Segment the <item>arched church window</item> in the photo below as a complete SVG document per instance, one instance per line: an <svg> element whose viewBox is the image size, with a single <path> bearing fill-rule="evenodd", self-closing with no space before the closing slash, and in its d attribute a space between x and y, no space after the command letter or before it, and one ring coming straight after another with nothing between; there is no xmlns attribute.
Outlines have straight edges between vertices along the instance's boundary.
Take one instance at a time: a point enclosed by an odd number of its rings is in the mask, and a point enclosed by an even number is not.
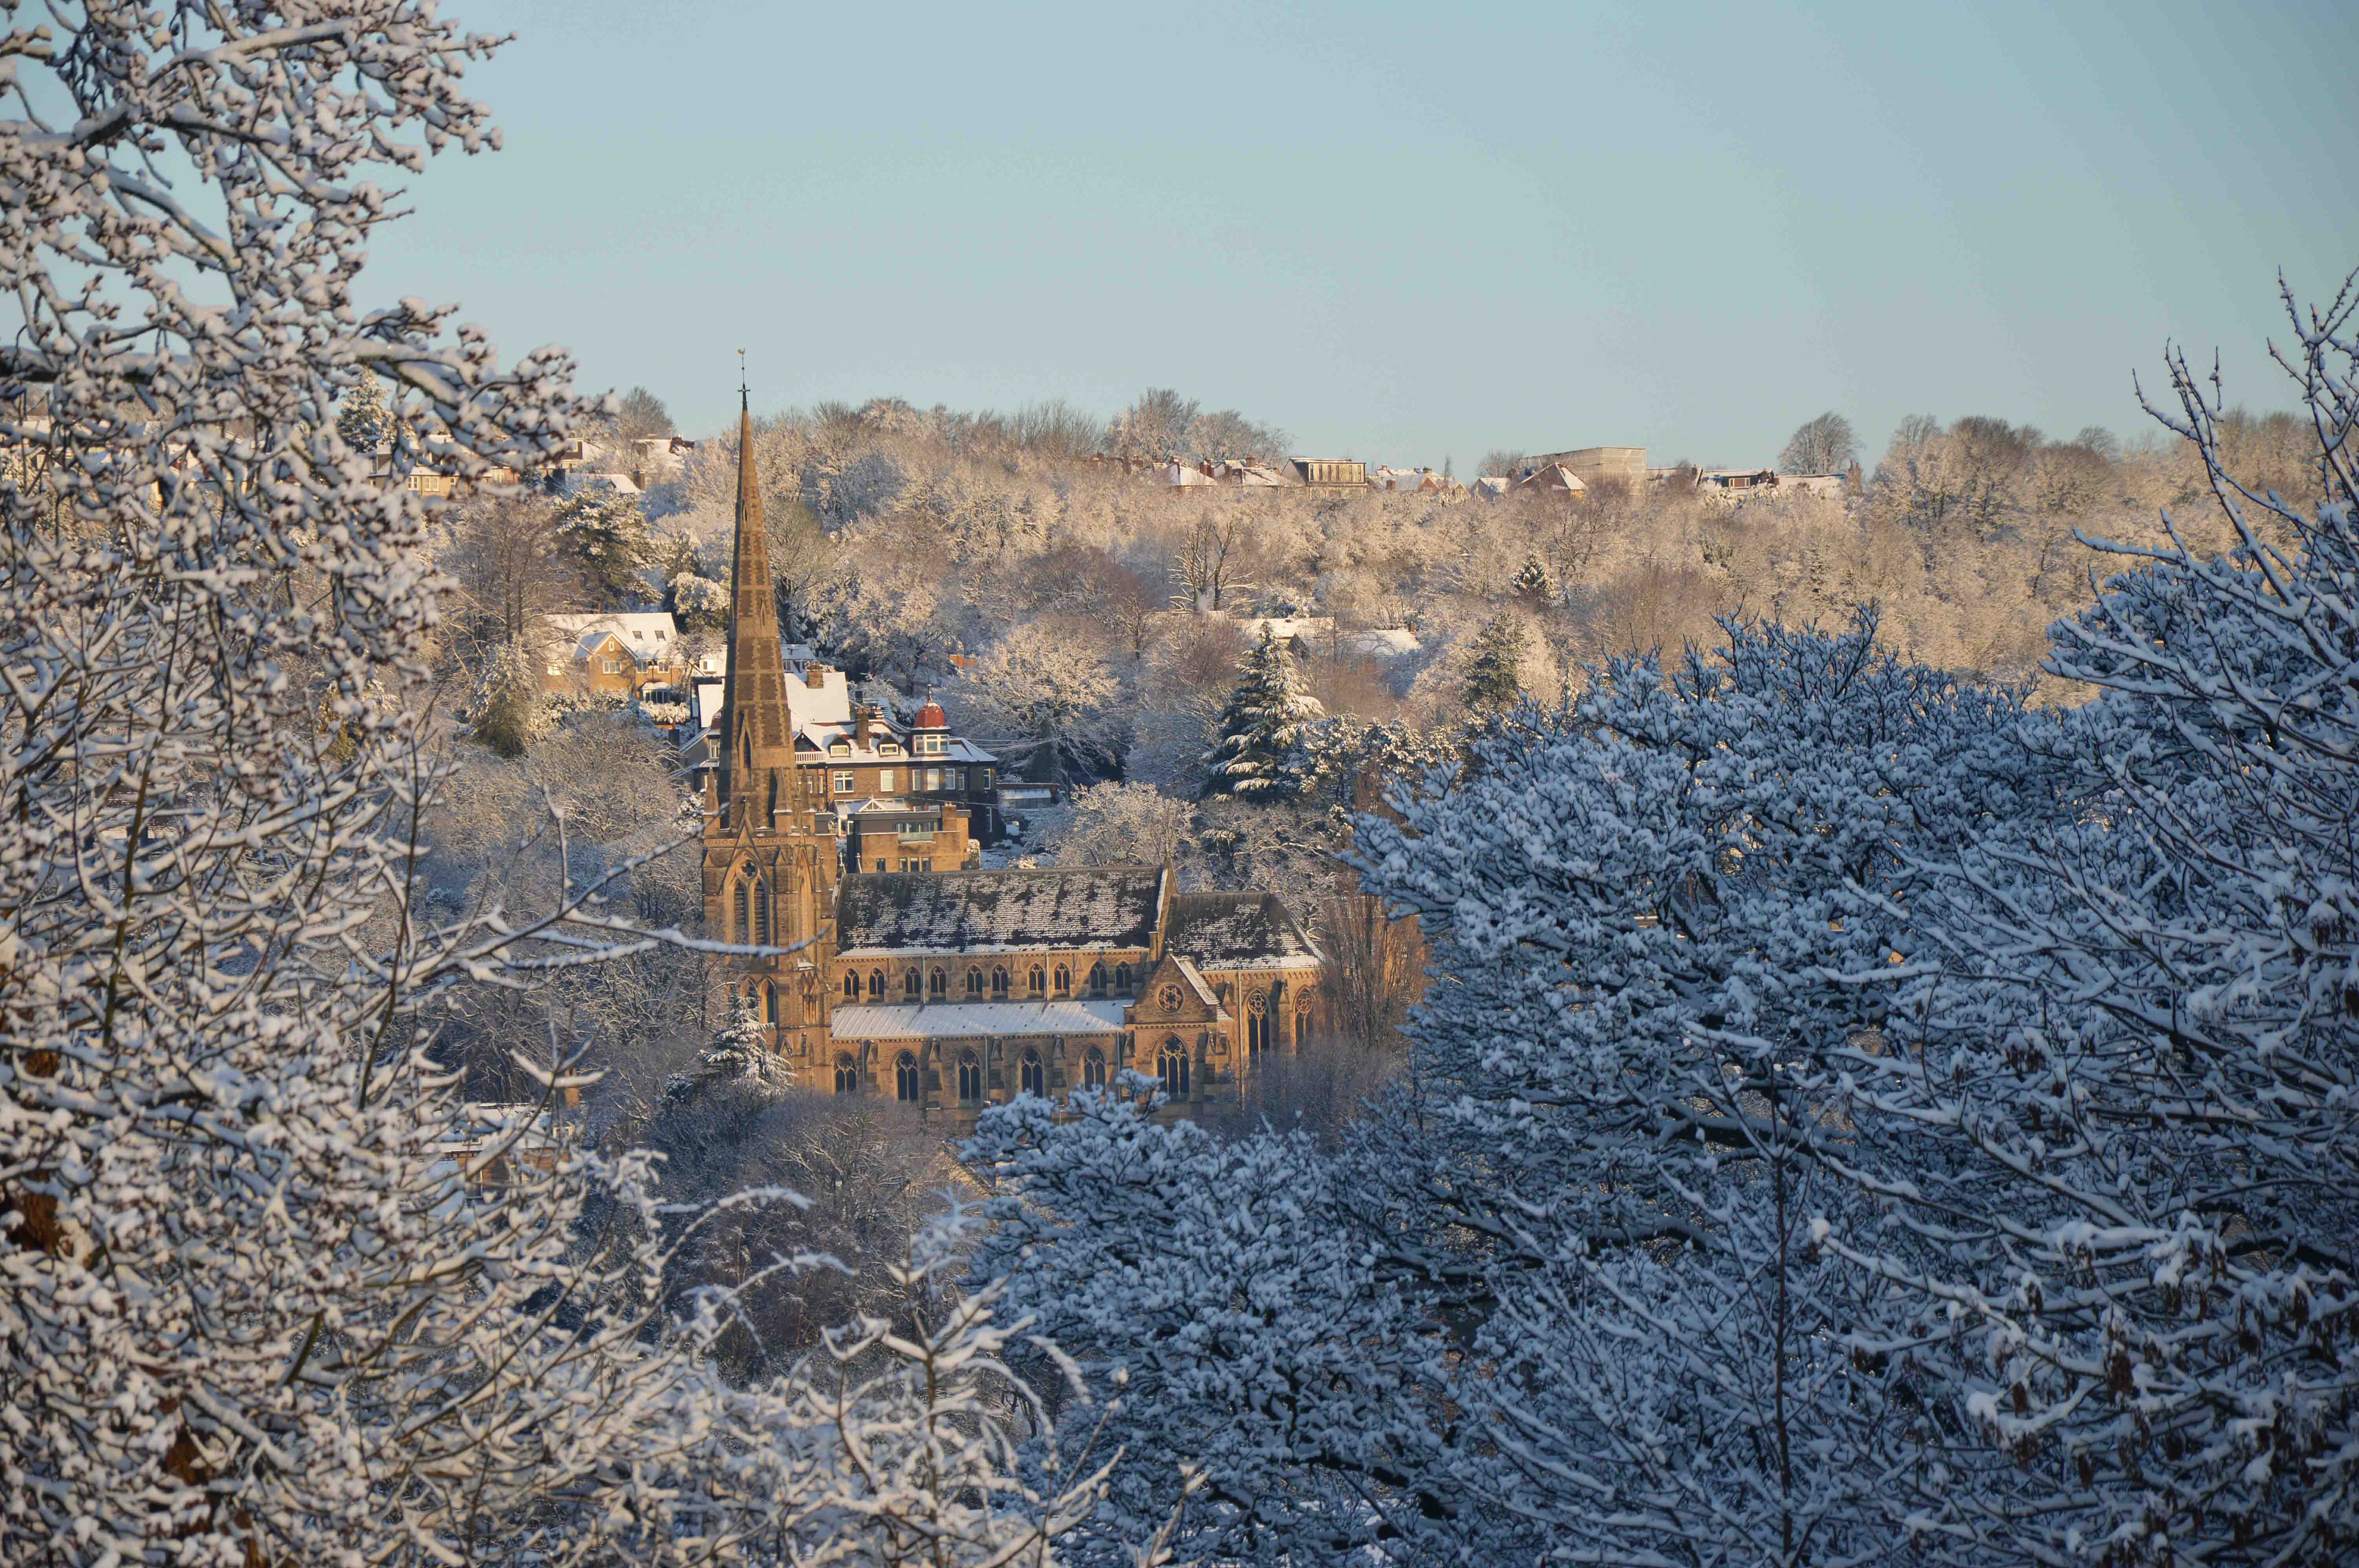
<svg viewBox="0 0 2359 1568"><path fill-rule="evenodd" d="M921 971L913 966L905 970L904 980L904 996L906 1001L914 1002L920 999L922 988Z"/></svg>
<svg viewBox="0 0 2359 1568"><path fill-rule="evenodd" d="M995 966L992 971L991 981L992 997L995 1000L1004 1000L1008 996L1010 984L1009 973L1004 966Z"/></svg>
<svg viewBox="0 0 2359 1568"><path fill-rule="evenodd" d="M741 878L734 882L732 893L734 917L727 939L741 942L745 941L751 929L749 884L747 880Z"/></svg>
<svg viewBox="0 0 2359 1568"><path fill-rule="evenodd" d="M983 1097L983 1075L980 1061L972 1049L962 1052L957 1065L957 1090L960 1102L964 1105L979 1104Z"/></svg>
<svg viewBox="0 0 2359 1568"><path fill-rule="evenodd" d="M880 969L871 971L868 979L868 993L871 1000L881 1001L884 992L884 978Z"/></svg>
<svg viewBox="0 0 2359 1568"><path fill-rule="evenodd" d="M1060 964L1054 970L1054 987L1056 994L1060 996L1069 995L1071 989L1071 970L1065 966Z"/></svg>
<svg viewBox="0 0 2359 1568"><path fill-rule="evenodd" d="M1131 990L1131 970L1127 963L1116 965L1114 975L1114 985L1118 995L1128 995Z"/></svg>
<svg viewBox="0 0 2359 1568"><path fill-rule="evenodd" d="M1043 996L1045 992L1045 972L1040 965L1030 966L1027 979L1028 995L1037 998Z"/></svg>
<svg viewBox="0 0 2359 1568"><path fill-rule="evenodd" d="M1164 1044L1158 1062L1158 1070L1165 1094L1173 1100L1184 1099L1189 1093L1190 1062L1185 1047L1177 1037L1169 1037Z"/></svg>
<svg viewBox="0 0 2359 1568"><path fill-rule="evenodd" d="M984 993L984 976L979 967L970 967L965 975L965 993L970 1000L980 1000Z"/></svg>
<svg viewBox="0 0 2359 1568"><path fill-rule="evenodd" d="M1095 962L1089 972L1088 984L1092 997L1101 997L1104 995L1107 983L1106 968L1103 962Z"/></svg>
<svg viewBox="0 0 2359 1568"><path fill-rule="evenodd" d="M1023 1091L1036 1096L1045 1096L1045 1076L1042 1059L1038 1048L1026 1048L1020 1062L1020 1087Z"/></svg>
<svg viewBox="0 0 2359 1568"><path fill-rule="evenodd" d="M1093 1088L1103 1088L1106 1081L1106 1061L1102 1048L1093 1045L1085 1053L1082 1064L1082 1076L1084 1086Z"/></svg>
<svg viewBox="0 0 2359 1568"><path fill-rule="evenodd" d="M849 1053L838 1053L834 1068L834 1092L838 1095L855 1095L858 1090L858 1068L854 1059Z"/></svg>
<svg viewBox="0 0 2359 1568"><path fill-rule="evenodd" d="M899 1102L917 1103L920 1097L919 1069L915 1054L904 1050L898 1055L896 1065L896 1098Z"/></svg>
<svg viewBox="0 0 2359 1568"><path fill-rule="evenodd" d="M844 997L847 1001L857 1001L861 995L861 983L857 972L848 970L843 977L842 989Z"/></svg>
<svg viewBox="0 0 2359 1568"><path fill-rule="evenodd" d="M778 989L774 985L766 983L763 988L764 1008L766 1022L775 1025L779 1022Z"/></svg>
<svg viewBox="0 0 2359 1568"><path fill-rule="evenodd" d="M938 966L930 970L929 978L929 997L933 1000L943 1000L946 996L946 971Z"/></svg>
<svg viewBox="0 0 2359 1568"><path fill-rule="evenodd" d="M771 940L771 902L766 886L757 877L749 881L753 908L753 940L756 945L768 945Z"/></svg>

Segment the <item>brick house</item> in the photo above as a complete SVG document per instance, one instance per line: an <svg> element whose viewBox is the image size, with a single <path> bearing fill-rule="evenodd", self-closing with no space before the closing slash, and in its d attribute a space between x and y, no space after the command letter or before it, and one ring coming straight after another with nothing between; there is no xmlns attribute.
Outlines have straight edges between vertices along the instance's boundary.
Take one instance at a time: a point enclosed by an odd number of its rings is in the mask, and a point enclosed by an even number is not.
<svg viewBox="0 0 2359 1568"><path fill-rule="evenodd" d="M544 689L550 693L630 698L651 686L684 690L702 661L692 660L669 612L658 610L556 615L544 616Z"/></svg>

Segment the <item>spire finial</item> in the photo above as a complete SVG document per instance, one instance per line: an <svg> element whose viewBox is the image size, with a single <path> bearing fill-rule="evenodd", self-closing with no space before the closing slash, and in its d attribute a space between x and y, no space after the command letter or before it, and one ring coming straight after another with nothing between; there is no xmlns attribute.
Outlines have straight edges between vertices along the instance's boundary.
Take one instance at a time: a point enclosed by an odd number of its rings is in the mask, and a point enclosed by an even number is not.
<svg viewBox="0 0 2359 1568"><path fill-rule="evenodd" d="M741 379L741 412L748 411L748 392L745 373L745 351L742 347L735 351L740 359Z"/></svg>

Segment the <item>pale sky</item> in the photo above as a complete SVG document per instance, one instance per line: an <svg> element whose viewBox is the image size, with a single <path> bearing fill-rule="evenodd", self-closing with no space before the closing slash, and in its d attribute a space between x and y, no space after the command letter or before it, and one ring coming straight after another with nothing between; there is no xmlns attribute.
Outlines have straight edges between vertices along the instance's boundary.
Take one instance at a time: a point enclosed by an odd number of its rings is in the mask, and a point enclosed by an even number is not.
<svg viewBox="0 0 2359 1568"><path fill-rule="evenodd" d="M2141 435L2130 376L2156 384L2165 339L2223 354L2232 401L2288 404L2262 342L2282 330L2276 274L2315 298L2359 263L2359 5L1592 5L780 6L688 0L444 0L446 13L517 39L470 79L506 130L504 153L444 160L413 188L418 215L380 232L367 278L384 295L459 300L510 355L552 341L573 348L588 387L651 386L694 435L730 417L738 347L747 349L756 408L889 394L969 409L1060 396L1106 415L1152 384L1287 427L1302 453L1472 469L1484 449L1646 444L1657 461L1767 462L1798 423L1829 406L1850 416L1875 455L1901 416L1994 414L2066 436L2089 423Z"/></svg>

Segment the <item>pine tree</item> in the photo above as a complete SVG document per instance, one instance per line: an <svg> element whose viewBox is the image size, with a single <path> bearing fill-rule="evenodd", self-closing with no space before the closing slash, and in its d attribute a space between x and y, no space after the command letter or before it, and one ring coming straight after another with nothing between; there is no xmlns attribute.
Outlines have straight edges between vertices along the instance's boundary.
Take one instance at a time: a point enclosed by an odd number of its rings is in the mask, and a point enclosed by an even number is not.
<svg viewBox="0 0 2359 1568"><path fill-rule="evenodd" d="M668 1098L682 1100L705 1085L724 1081L749 1080L778 1088L791 1087L794 1076L789 1064L768 1050L760 1021L746 1000L732 996L726 1015L692 1068L673 1076L665 1087Z"/></svg>
<svg viewBox="0 0 2359 1568"><path fill-rule="evenodd" d="M1549 607L1556 598L1556 587L1546 567L1536 556L1527 554L1525 561L1510 586L1510 594L1517 604L1528 611L1536 613Z"/></svg>
<svg viewBox="0 0 2359 1568"><path fill-rule="evenodd" d="M1497 713L1511 709L1522 700L1521 671L1527 649L1523 626L1512 617L1502 616L1486 624L1472 643L1472 656L1467 669L1463 700L1470 713Z"/></svg>
<svg viewBox="0 0 2359 1568"><path fill-rule="evenodd" d="M542 688L538 664L523 639L517 637L500 645L479 676L471 705L475 737L501 756L518 757L552 728L552 716Z"/></svg>
<svg viewBox="0 0 2359 1568"><path fill-rule="evenodd" d="M1234 794L1257 803L1292 800L1301 792L1300 744L1306 726L1323 716L1323 708L1308 691L1289 654L1264 625L1259 642L1240 667L1240 677L1216 723L1217 741L1205 757L1212 769L1206 794Z"/></svg>
<svg viewBox="0 0 2359 1568"><path fill-rule="evenodd" d="M582 567L614 605L629 605L641 598L640 570L657 557L658 546L637 497L609 491L587 491L570 499L558 514L557 527L560 546Z"/></svg>
<svg viewBox="0 0 2359 1568"><path fill-rule="evenodd" d="M375 375L364 373L357 384L343 394L339 400L335 423L338 433L347 445L359 451L372 452L390 436L393 419Z"/></svg>

